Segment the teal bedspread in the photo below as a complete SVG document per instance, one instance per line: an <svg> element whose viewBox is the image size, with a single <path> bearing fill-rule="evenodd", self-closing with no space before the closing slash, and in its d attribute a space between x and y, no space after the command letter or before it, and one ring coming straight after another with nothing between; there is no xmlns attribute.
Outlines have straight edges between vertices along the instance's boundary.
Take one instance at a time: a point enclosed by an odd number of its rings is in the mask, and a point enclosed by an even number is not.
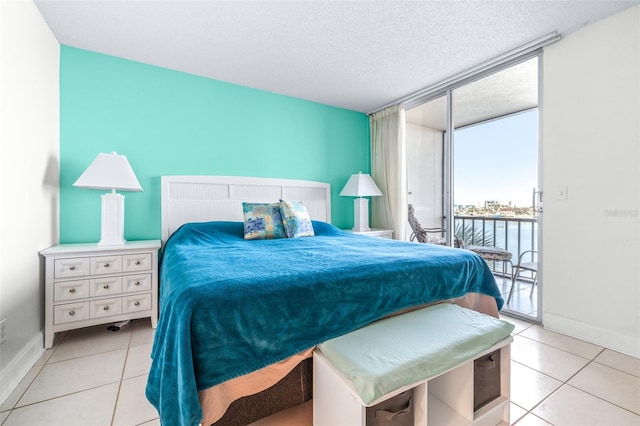
<svg viewBox="0 0 640 426"><path fill-rule="evenodd" d="M242 222L209 222L187 224L174 233L165 246L160 271L160 314L152 352L153 359L146 390L147 399L157 408L162 425L197 425L202 418L197 391L267 366L327 340L347 333L398 310L476 292L495 297L499 310L503 302L493 276L486 264L479 256L469 251L427 244L419 244L355 235L342 231L327 223L313 222L316 237L268 240L244 240Z"/></svg>

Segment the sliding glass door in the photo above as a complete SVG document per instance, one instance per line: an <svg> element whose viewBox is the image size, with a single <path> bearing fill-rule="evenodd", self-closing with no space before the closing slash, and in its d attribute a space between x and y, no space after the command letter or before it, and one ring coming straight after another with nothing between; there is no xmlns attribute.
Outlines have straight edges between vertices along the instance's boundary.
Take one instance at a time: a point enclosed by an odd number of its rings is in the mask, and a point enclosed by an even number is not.
<svg viewBox="0 0 640 426"><path fill-rule="evenodd" d="M481 245L498 248L510 253L510 262L488 262L493 271L505 301L503 312L540 321L540 285L535 272L527 270L512 279L519 262L536 265L540 246L538 195L538 118L539 112L538 55L533 55L470 79L454 87L448 87L406 111L406 133L409 203L414 205L416 217L424 227L434 227L447 229L442 235L433 236L446 240L450 246L456 238L468 245Z"/></svg>

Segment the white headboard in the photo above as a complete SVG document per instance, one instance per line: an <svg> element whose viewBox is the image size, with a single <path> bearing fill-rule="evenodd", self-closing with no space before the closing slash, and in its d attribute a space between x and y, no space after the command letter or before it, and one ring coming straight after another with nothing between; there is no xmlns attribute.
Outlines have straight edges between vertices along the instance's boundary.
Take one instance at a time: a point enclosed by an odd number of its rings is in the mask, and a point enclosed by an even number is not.
<svg viewBox="0 0 640 426"><path fill-rule="evenodd" d="M312 219L331 223L331 203L330 184L321 182L268 178L222 176L161 176L162 204L162 241L165 242L172 233L185 223L192 222L219 221L243 221L242 202L276 202L280 199L295 201L302 201L307 208Z"/></svg>

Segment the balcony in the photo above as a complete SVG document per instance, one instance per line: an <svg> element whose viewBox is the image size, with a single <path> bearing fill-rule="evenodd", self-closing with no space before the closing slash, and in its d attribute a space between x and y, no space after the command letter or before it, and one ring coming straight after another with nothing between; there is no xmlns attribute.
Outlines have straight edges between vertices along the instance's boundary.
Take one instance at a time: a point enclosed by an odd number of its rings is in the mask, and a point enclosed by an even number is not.
<svg viewBox="0 0 640 426"><path fill-rule="evenodd" d="M537 308L538 286L534 287L532 292L533 277L524 275L516 281L512 298L508 306L506 303L511 286L512 267L515 268L520 254L528 250L537 250L538 232L537 218L513 218L469 216L455 215L454 220L455 236L465 241L465 246L478 245L500 247L512 253L511 265L507 262L488 262L505 302L505 309L528 316L537 317Z"/></svg>

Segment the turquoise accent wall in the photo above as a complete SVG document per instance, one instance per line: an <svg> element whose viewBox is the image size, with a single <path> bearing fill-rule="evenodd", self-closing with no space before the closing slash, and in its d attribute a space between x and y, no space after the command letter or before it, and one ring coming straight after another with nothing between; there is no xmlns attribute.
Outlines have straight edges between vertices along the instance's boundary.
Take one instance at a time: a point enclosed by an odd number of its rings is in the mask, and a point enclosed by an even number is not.
<svg viewBox="0 0 640 426"><path fill-rule="evenodd" d="M125 192L125 238L129 240L160 238L161 205L160 180L161 175L190 174L271 177L324 181L332 185L332 223L343 228L353 227L353 200L337 195L351 174L370 171L369 122L365 114L271 93L61 45L60 70L60 243L91 242L100 240L101 191L76 188L71 186L99 152L115 152L126 155L145 192Z"/></svg>

